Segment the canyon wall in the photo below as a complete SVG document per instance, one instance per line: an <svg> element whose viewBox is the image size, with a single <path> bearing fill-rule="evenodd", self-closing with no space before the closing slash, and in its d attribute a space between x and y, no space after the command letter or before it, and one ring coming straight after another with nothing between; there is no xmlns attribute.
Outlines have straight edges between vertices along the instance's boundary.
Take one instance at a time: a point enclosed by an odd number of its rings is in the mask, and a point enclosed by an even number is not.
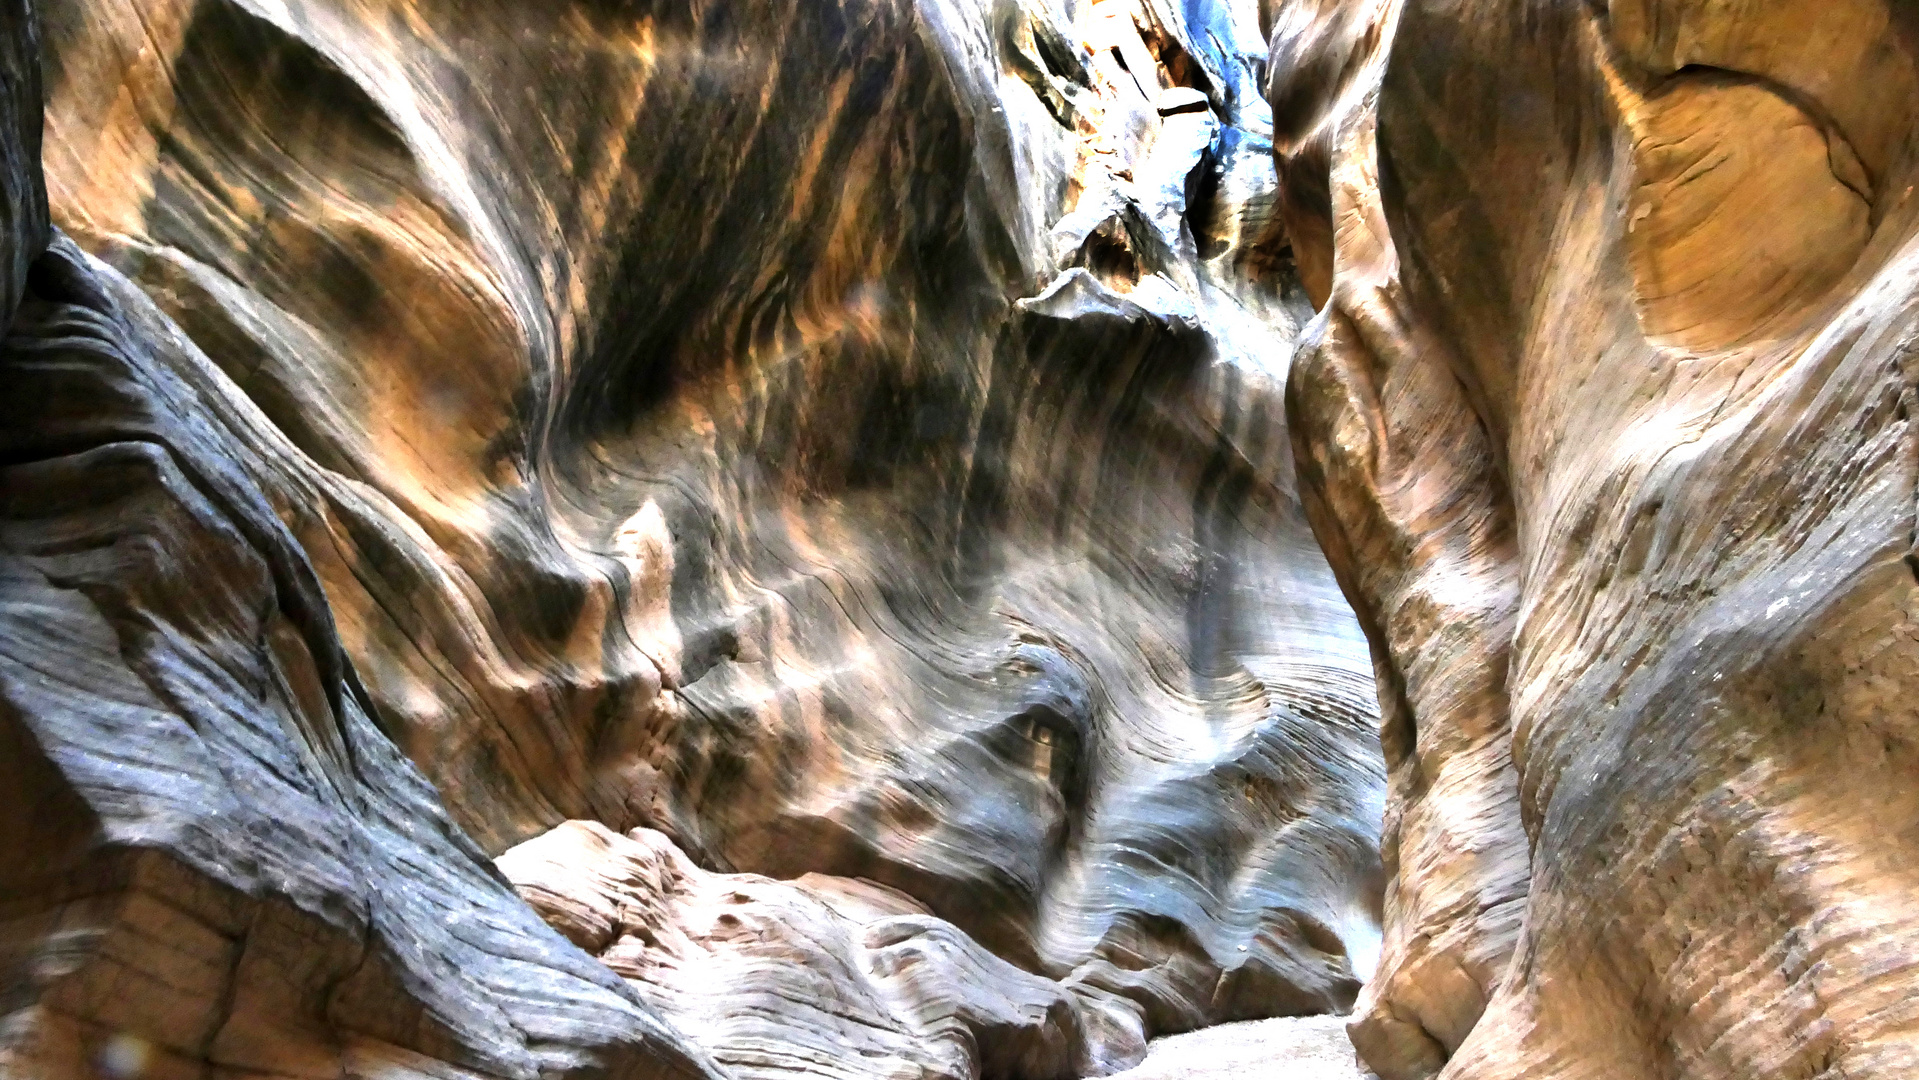
<svg viewBox="0 0 1919 1080"><path fill-rule="evenodd" d="M1382 848L1389 877L1383 957L1349 1027L1362 1057L1382 1078L1905 1077L1919 1070L1912 869L1919 846L1919 559L1914 556L1919 454L1912 418L1919 373L1919 205L1913 201L1916 22L1899 3L1535 2L1287 3L1276 20L1269 75L1287 216L1305 283L1322 309L1289 376L1288 411L1308 513L1375 648L1391 791Z"/></svg>
<svg viewBox="0 0 1919 1080"><path fill-rule="evenodd" d="M1348 1011L1360 1058L1382 1079L1904 1077L1919 1070L1912 869L1919 844L1919 401L1918 21L1889 0L0 0L0 887L0 1075L11 1077L1075 1077L1127 1067L1153 1036L1254 1016Z"/></svg>
<svg viewBox="0 0 1919 1080"><path fill-rule="evenodd" d="M1284 410L1285 373L1309 306L1279 224L1260 14L1249 4L944 0L577 0L8 0L5 9L7 234L0 619L1 822L0 1073L17 1076L1080 1076L1131 1064L1149 1036L1238 1018L1347 1009L1379 951L1381 767L1369 648L1299 506Z"/></svg>

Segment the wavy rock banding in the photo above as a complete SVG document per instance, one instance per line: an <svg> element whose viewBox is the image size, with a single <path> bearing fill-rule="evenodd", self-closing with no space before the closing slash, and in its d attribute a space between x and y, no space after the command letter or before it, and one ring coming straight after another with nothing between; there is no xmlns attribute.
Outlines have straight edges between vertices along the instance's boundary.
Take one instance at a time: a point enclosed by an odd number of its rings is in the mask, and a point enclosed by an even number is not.
<svg viewBox="0 0 1919 1080"><path fill-rule="evenodd" d="M830 1067L842 1075L1081 1076L1131 1065L1150 1036L1230 1020L1347 1008L1377 952L1383 778L1366 644L1298 506L1283 407L1284 373L1306 308L1271 211L1276 186L1256 15L1227 5L768 0L726 5L205 0L18 0L7 8L9 337L6 348L6 787L25 856L6 873L4 1069L55 1078L138 1065L141 1075L776 1076ZM813 1025L800 1000L850 1002ZM619 911L588 935L575 915Z"/></svg>
<svg viewBox="0 0 1919 1080"><path fill-rule="evenodd" d="M0 1076L41 1078L1084 1077L1139 1065L1152 1038L1245 1019L1341 1013L1359 1058L1382 1080L1902 1078L1919 1071L1912 854L1919 837L1919 253L1919 16L1888 0L0 0Z"/></svg>

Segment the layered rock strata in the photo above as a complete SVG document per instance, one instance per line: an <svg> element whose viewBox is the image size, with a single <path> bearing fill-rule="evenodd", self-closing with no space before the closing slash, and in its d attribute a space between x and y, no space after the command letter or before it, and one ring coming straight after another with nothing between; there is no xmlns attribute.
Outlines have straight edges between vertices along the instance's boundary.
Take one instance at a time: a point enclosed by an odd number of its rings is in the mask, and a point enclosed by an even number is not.
<svg viewBox="0 0 1919 1080"><path fill-rule="evenodd" d="M1897 3L1712 4L1667 0L1430 3L1287 4L1274 28L1270 89L1296 241L1323 309L1289 378L1288 411L1309 515L1374 646L1392 788L1383 845L1389 875L1384 954L1350 1029L1364 1059L1381 1077L1902 1077L1919 1069L1910 871L1919 822L1908 781L1919 766L1919 560L1914 556L1919 450L1913 428L1919 307L1914 189L1915 23Z"/></svg>
<svg viewBox="0 0 1919 1080"><path fill-rule="evenodd" d="M546 920L583 949L597 956L736 1078L786 1075L798 1070L823 1075L1016 1076L1067 1078L1103 1074L1142 1057L1138 1021L1129 1002L1080 983L1068 987L1009 965L910 897L875 884L809 874L792 881L702 871L659 832L637 828L624 837L597 823L570 822L508 851L498 865Z"/></svg>
<svg viewBox="0 0 1919 1080"><path fill-rule="evenodd" d="M840 1075L1069 1076L1127 1065L1151 1035L1225 1020L1347 1007L1378 950L1380 763L1366 644L1299 510L1281 398L1294 335L1307 312L1280 238L1256 13L1226 4L757 0L726 4L316 0L17 0L5 6L6 217L0 724L4 737L0 1070L21 1076L767 1076L817 1070L830 1043ZM798 1003L830 993L846 1004L829 1036Z"/></svg>

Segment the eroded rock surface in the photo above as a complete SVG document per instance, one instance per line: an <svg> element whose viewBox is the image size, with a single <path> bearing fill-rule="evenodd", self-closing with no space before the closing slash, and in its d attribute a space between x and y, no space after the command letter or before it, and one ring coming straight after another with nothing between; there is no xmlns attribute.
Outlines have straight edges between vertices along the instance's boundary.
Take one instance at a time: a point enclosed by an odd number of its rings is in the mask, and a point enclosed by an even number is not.
<svg viewBox="0 0 1919 1080"><path fill-rule="evenodd" d="M1391 787L1383 848L1389 874L1383 959L1350 1027L1365 1062L1383 1077L1904 1077L1919 1069L1911 872L1919 822L1910 780L1919 766L1919 562L1914 555L1919 449L1912 425L1919 325L1913 12L1899 3L1461 2L1285 4L1269 69L1282 167L1298 196L1300 266L1325 266L1323 309L1289 378L1289 414L1308 511L1375 648ZM1343 94L1323 91L1325 71L1351 72Z"/></svg>
<svg viewBox="0 0 1919 1080"><path fill-rule="evenodd" d="M377 0L14 0L5 9L5 288L11 315L4 356L3 791L0 1067L14 1075L536 1077L786 1075L832 1063L843 1075L1072 1076L1130 1064L1149 1036L1239 1018L1345 1009L1377 953L1383 775L1366 643L1298 506L1282 396L1296 332L1311 310L1285 255L1254 5L1118 0L750 0L723 4Z"/></svg>
<svg viewBox="0 0 1919 1080"><path fill-rule="evenodd" d="M703 872L659 832L638 828L623 837L596 823L568 822L503 854L498 865L548 922L626 979L653 1005L736 1077L775 1076L796 1071L833 1076L897 1075L1062 1078L1104 1074L1141 1058L1138 1008L1128 1001L1084 985L1065 986L1011 966L906 895L871 883L809 874L788 883L758 876Z"/></svg>

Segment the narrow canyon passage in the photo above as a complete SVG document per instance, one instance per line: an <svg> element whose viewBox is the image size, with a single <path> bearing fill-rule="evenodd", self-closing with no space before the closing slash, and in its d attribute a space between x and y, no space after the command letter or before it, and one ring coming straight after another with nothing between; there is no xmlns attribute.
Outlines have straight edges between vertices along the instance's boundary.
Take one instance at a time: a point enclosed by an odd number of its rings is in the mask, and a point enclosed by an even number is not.
<svg viewBox="0 0 1919 1080"><path fill-rule="evenodd" d="M137 1037L147 1073L557 1075L1077 1077L1137 1066L1153 1038L1238 1020L1347 1011L1380 952L1382 765L1369 647L1300 510L1284 413L1285 373L1310 307L1278 217L1262 18L1251 7L952 2L527 4L61 0L13 10L16 49L38 49L48 238L28 269L10 346L18 645L21 735L45 762L28 847L63 853L24 875L46 929L16 935L24 955L91 942L19 1012L11 1053L24 1071L83 1076L114 1037ZM18 179L41 182L21 142Z"/></svg>
<svg viewBox="0 0 1919 1080"><path fill-rule="evenodd" d="M0 0L0 1080L788 1080L1256 1080L1877 1080L1919 1075L1919 918L1909 883L1919 845L1919 210L1919 15L1884 0Z"/></svg>

